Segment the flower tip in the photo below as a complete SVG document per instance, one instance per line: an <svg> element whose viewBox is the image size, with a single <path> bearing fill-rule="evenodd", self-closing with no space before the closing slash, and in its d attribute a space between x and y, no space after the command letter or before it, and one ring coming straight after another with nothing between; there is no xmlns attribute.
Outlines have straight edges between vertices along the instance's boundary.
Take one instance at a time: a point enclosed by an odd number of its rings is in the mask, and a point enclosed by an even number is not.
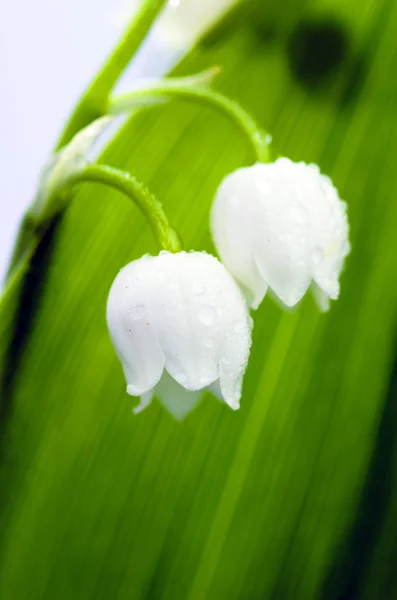
<svg viewBox="0 0 397 600"><path fill-rule="evenodd" d="M141 397L144 395L149 393L147 385L145 388L143 385L136 385L132 383L127 383L126 391L128 395L129 395L133 397Z"/></svg>
<svg viewBox="0 0 397 600"><path fill-rule="evenodd" d="M230 401L227 401L228 406L234 411L236 411L240 409L240 401L238 400L234 400Z"/></svg>
<svg viewBox="0 0 397 600"><path fill-rule="evenodd" d="M330 307L330 299L328 295L313 281L311 288L312 293L314 297L316 303L321 313L325 313L329 311Z"/></svg>
<svg viewBox="0 0 397 600"><path fill-rule="evenodd" d="M138 395L136 392L135 386L131 384L127 384L126 391L128 395L135 397Z"/></svg>
<svg viewBox="0 0 397 600"><path fill-rule="evenodd" d="M250 290L243 284L243 288L242 290L249 308L253 310L257 310L262 302L268 290L268 285L261 281L256 283L256 287Z"/></svg>
<svg viewBox="0 0 397 600"><path fill-rule="evenodd" d="M204 87L210 86L215 78L221 73L222 69L219 65L214 65L214 66L192 77L193 80L196 85L206 86Z"/></svg>
<svg viewBox="0 0 397 600"><path fill-rule="evenodd" d="M249 308L253 310L257 310L259 307L264 297L264 296L261 297L253 296L250 301L247 302L249 306Z"/></svg>
<svg viewBox="0 0 397 600"><path fill-rule="evenodd" d="M323 314L329 312L330 308L330 302L328 298L328 301L324 301L324 303L322 304L318 304L319 311Z"/></svg>

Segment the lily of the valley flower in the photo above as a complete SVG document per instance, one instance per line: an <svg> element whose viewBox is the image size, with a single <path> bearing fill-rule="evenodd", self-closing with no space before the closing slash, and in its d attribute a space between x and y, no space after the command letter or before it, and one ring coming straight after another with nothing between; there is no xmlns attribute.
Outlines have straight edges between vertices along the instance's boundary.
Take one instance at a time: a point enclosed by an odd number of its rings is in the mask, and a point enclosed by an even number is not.
<svg viewBox="0 0 397 600"><path fill-rule="evenodd" d="M242 382L248 359L251 340L251 321L240 289L220 262L213 256L199 252L183 252L175 253L161 252L159 256L145 256L130 263L119 272L110 290L107 307L107 321L113 343L123 368L127 383L127 392L133 396L140 396L141 402L134 412L141 412L156 395L166 408L178 419L183 418L199 401L205 390L209 389L234 410L239 408Z"/></svg>
<svg viewBox="0 0 397 600"><path fill-rule="evenodd" d="M159 24L160 36L166 40L172 47L183 48L189 47L195 43L204 32L208 29L230 9L241 0L169 0L164 11L159 20Z"/></svg>
<svg viewBox="0 0 397 600"><path fill-rule="evenodd" d="M329 299L336 299L339 294L339 277L346 257L350 249L348 238L349 229L346 213L346 204L340 200L336 189L329 178L321 174L315 164L295 163L286 158L281 158L272 163L266 164L258 163L253 166L235 171L224 179L217 192L211 213L211 228L215 244L222 261L229 271L248 293L251 307L257 308L269 288L282 304L291 307L298 303L310 286L321 310L329 309Z"/></svg>

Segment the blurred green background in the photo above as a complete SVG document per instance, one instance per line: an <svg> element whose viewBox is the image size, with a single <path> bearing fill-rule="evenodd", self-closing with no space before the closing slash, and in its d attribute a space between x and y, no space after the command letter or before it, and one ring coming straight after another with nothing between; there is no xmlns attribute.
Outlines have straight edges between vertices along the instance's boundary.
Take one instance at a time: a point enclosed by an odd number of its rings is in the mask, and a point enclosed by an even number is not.
<svg viewBox="0 0 397 600"><path fill-rule="evenodd" d="M214 86L243 104L272 135L277 153L316 164L331 177L348 205L352 248L342 280L342 295L327 315L320 315L309 296L294 313L285 313L268 298L254 315L253 345L240 411L234 413L209 396L180 425L156 402L138 418L132 415L132 402L107 333L104 313L108 289L121 266L145 253L158 251L142 216L124 197L100 186L86 185L44 238L20 287L2 303L0 315L1 419L0 458L0 598L7 600L126 599L193 600L392 600L397 597L397 521L396 458L397 392L396 361L397 271L397 119L397 3L392 0L322 0L245 2L205 36L174 71L178 75L198 72L216 64L223 69ZM134 114L102 156L104 162L132 172L156 193L187 247L215 252L209 235L208 212L216 188L225 174L252 161L246 139L218 114L184 101L172 101L155 109Z"/></svg>

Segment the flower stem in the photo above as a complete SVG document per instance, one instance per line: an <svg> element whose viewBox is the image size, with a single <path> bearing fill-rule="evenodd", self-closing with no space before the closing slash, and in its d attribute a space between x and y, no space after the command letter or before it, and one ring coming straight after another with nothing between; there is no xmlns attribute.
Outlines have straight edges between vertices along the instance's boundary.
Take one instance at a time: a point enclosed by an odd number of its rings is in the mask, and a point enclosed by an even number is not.
<svg viewBox="0 0 397 600"><path fill-rule="evenodd" d="M151 26L165 4L166 0L142 0L139 8L124 35L106 61L102 68L83 95L77 105L58 142L56 149L60 149L70 141L76 133L96 119L107 113L109 95L116 83L147 34Z"/></svg>
<svg viewBox="0 0 397 600"><path fill-rule="evenodd" d="M108 109L110 114L117 114L128 110L136 104L137 100L150 96L159 97L167 96L180 97L208 104L226 116L236 124L248 139L252 148L255 160L267 163L270 159L270 136L260 128L254 119L236 102L217 92L202 86L191 84L194 80L199 80L200 74L192 77L166 79L129 92L122 95L111 97Z"/></svg>
<svg viewBox="0 0 397 600"><path fill-rule="evenodd" d="M99 72L81 97L56 145L56 151L68 144L78 132L98 118L107 113L110 93L144 39L156 18L160 13L167 0L141 0L140 6L123 36L109 56ZM37 226L29 214L22 223L7 274L6 279L8 279L27 248L37 246Z"/></svg>
<svg viewBox="0 0 397 600"><path fill-rule="evenodd" d="M154 235L161 248L173 252L178 252L182 249L179 236L170 225L161 204L147 188L133 176L128 173L106 165L89 164L81 171L72 176L68 181L68 186L86 182L96 182L104 184L122 192L130 198L138 207L142 212L148 221L152 229Z"/></svg>

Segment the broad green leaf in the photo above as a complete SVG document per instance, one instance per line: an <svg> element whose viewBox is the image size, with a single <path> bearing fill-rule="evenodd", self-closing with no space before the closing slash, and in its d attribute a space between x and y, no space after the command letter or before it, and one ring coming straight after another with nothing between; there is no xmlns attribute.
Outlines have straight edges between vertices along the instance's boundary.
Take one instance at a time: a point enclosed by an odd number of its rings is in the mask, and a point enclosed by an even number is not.
<svg viewBox="0 0 397 600"><path fill-rule="evenodd" d="M334 181L349 206L353 250L342 280L342 294L327 316L320 315L309 297L294 313L284 313L268 298L256 313L253 345L240 411L234 414L210 396L180 425L157 404L135 418L120 367L110 343L104 317L107 292L119 268L144 253L158 251L142 216L125 198L110 190L86 184L38 250L17 316L22 320L18 341L6 357L9 373L2 430L0 472L2 492L0 598L23 600L112 599L211 600L348 598L389 599L397 595L392 563L396 517L395 482L382 489L382 502L375 502L378 478L396 478L394 436L384 449L378 428L388 414L395 425L390 377L395 352L397 220L395 157L397 150L397 54L395 48L397 5L391 0L316 1L246 5L195 48L177 69L178 75L198 72L216 63L224 66L218 87L243 103L273 135L277 151L294 159L317 162ZM134 115L103 157L104 162L131 171L159 196L175 228L181 232L186 248L213 250L208 229L208 212L214 192L224 174L253 160L241 134L218 115L179 100L141 114ZM332 15L348 37L350 51L331 79L314 88L303 85L289 67L288 54L293 29L305 18L327 19ZM13 333L9 317L16 300L3 305L1 316L1 356Z"/></svg>

